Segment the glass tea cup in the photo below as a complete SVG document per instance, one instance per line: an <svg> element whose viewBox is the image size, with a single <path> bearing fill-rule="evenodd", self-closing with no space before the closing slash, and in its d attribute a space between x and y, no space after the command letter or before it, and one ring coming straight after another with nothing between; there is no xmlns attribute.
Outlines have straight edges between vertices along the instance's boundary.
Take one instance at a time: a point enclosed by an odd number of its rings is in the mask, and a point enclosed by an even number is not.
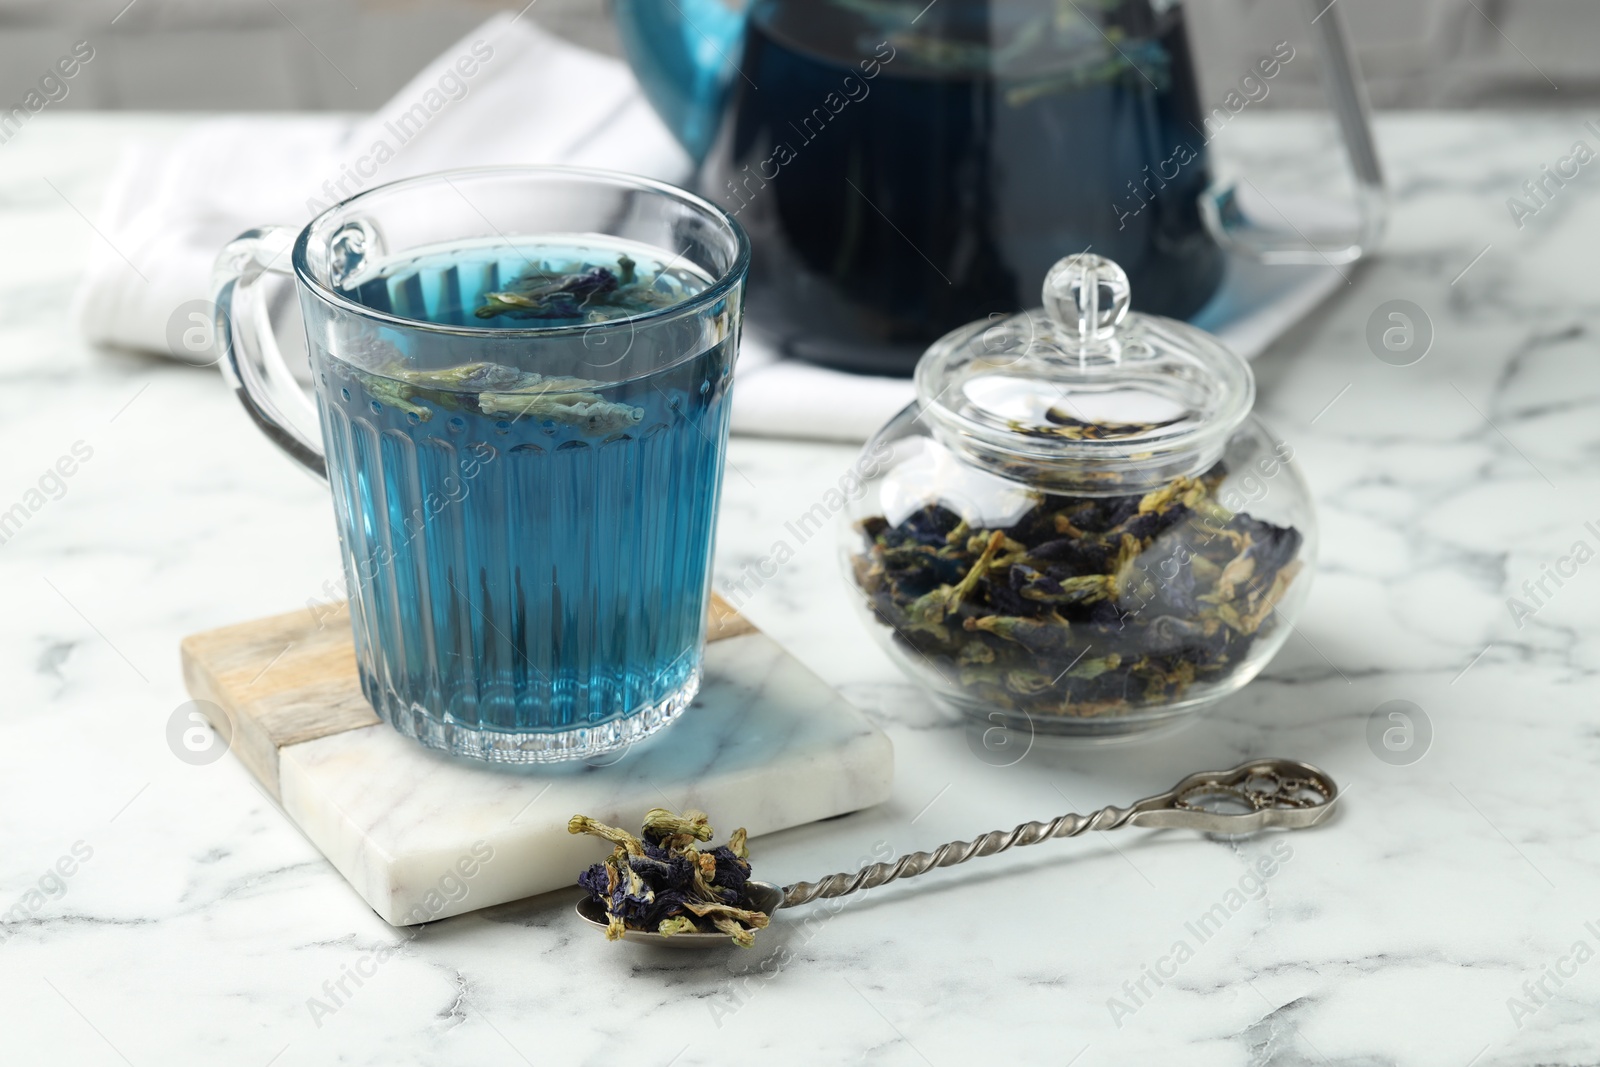
<svg viewBox="0 0 1600 1067"><path fill-rule="evenodd" d="M248 413L271 440L332 489L361 686L369 702L394 728L432 748L482 760L521 763L585 758L623 747L658 731L682 713L698 691L714 538L749 245L738 224L719 208L671 186L623 173L546 167L481 169L428 175L374 188L327 210L299 232L277 226L245 232L219 255L214 287L223 366ZM298 295L315 397L309 399L290 373L270 320L291 276Z"/></svg>

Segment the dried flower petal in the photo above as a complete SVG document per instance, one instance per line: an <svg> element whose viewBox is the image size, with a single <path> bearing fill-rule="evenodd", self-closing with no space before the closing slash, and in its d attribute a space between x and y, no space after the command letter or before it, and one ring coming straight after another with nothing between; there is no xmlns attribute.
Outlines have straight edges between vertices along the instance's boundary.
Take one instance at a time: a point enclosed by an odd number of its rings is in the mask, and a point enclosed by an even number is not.
<svg viewBox="0 0 1600 1067"><path fill-rule="evenodd" d="M586 816L574 815L569 821L568 829L570 834L588 834L608 840L625 849L630 856L645 856L643 841L624 830L601 823Z"/></svg>
<svg viewBox="0 0 1600 1067"><path fill-rule="evenodd" d="M683 835L695 840L709 841L713 835L707 815L697 810L689 810L680 815L661 808L655 808L646 813L643 824L643 835L646 840L656 843L670 836Z"/></svg>

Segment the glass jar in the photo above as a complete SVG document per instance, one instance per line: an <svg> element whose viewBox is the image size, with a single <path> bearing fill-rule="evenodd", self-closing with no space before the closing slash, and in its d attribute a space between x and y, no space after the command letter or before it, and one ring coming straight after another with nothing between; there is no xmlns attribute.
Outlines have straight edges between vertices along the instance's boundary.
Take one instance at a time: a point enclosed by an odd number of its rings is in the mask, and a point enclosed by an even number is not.
<svg viewBox="0 0 1600 1067"><path fill-rule="evenodd" d="M1210 334L1175 320L1129 312L1129 280L1115 262L1088 253L1058 261L1045 279L1043 308L956 329L931 346L916 367L917 399L868 442L859 470L873 474L846 514L844 565L870 627L909 676L982 723L1085 738L1129 735L1167 725L1238 690L1259 673L1286 639L1311 583L1317 531L1309 491L1293 460L1293 449L1253 416L1254 380L1249 365Z"/></svg>

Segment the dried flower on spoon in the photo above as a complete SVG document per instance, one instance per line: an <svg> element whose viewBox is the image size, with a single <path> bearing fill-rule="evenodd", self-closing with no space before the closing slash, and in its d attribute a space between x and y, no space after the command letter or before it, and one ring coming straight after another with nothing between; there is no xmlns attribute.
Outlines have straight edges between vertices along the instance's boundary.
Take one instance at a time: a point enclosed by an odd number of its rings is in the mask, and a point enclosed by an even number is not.
<svg viewBox="0 0 1600 1067"><path fill-rule="evenodd" d="M646 814L640 837L581 815L573 815L568 827L571 834L587 833L614 843L613 855L587 869L577 881L607 913L607 940L619 940L627 929L663 934L723 931L740 947L752 947L755 930L767 927L769 916L757 909L744 891L750 875L745 829L736 829L725 844L703 852L696 843L710 841L713 833L705 813L691 810L679 815L657 807Z"/></svg>

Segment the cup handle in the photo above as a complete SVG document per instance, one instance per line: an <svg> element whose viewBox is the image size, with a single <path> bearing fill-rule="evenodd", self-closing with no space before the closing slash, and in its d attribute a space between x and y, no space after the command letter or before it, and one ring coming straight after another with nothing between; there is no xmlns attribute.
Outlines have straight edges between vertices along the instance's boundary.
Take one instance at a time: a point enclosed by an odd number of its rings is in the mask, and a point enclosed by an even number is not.
<svg viewBox="0 0 1600 1067"><path fill-rule="evenodd" d="M326 459L321 441L303 427L316 424L316 409L311 397L290 371L275 338L266 301L269 289L262 284L267 275L277 275L277 284L292 283L291 250L298 231L290 227L272 226L249 230L225 246L217 258L212 277L216 338L221 349L223 373L254 422L280 449L318 479L327 482Z"/></svg>
<svg viewBox="0 0 1600 1067"><path fill-rule="evenodd" d="M1284 216L1285 227L1252 219L1240 201L1237 183L1219 183L1202 195L1201 208L1207 227L1222 246L1265 263L1341 265L1354 262L1375 250L1388 221L1389 196L1372 133L1369 100L1341 8L1327 0L1305 0L1311 26L1316 35L1324 66L1323 78L1330 106L1339 126L1355 188L1356 227L1330 231L1297 227Z"/></svg>

